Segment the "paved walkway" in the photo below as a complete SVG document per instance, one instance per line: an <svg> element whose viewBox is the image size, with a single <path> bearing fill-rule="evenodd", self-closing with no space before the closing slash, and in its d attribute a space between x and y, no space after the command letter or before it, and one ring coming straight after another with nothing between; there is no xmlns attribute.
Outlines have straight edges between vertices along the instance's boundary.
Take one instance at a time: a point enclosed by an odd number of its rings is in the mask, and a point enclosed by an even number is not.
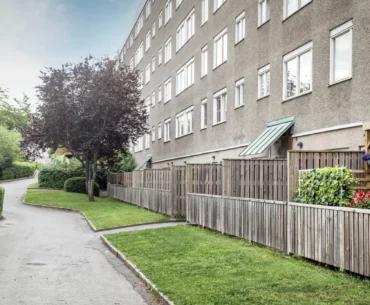
<svg viewBox="0 0 370 305"><path fill-rule="evenodd" d="M5 305L128 305L136 305L155 304L153 298L145 289L141 283L121 262L108 251L99 238L99 234L92 232L82 217L77 214L57 211L26 206L21 203L21 197L24 193L28 184L34 181L28 180L5 183L6 193L4 211L5 220L0 221L0 304Z"/></svg>

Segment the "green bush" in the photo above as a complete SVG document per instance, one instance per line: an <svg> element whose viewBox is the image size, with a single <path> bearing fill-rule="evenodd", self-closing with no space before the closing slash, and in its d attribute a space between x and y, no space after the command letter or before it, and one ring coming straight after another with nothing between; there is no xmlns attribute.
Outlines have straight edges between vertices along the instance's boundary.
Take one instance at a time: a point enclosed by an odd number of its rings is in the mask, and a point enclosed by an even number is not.
<svg viewBox="0 0 370 305"><path fill-rule="evenodd" d="M3 205L5 191L3 187L0 186L0 218L2 217Z"/></svg>
<svg viewBox="0 0 370 305"><path fill-rule="evenodd" d="M85 181L86 181L84 177L73 177L75 178L70 178L65 181L64 185L64 189L66 192L79 193L87 193ZM99 196L100 191L99 188L99 186L96 182L94 185L94 196Z"/></svg>
<svg viewBox="0 0 370 305"><path fill-rule="evenodd" d="M39 187L59 189L63 189L65 181L68 179L76 177L80 177L84 175L83 170L81 169L69 170L61 169L43 168L39 173L38 180L39 183Z"/></svg>
<svg viewBox="0 0 370 305"><path fill-rule="evenodd" d="M6 168L1 171L0 176L0 180L6 180L22 178L29 177L33 175L36 169L36 163L26 162L14 162L11 166Z"/></svg>
<svg viewBox="0 0 370 305"><path fill-rule="evenodd" d="M349 206L351 202L353 194L351 187L356 181L351 170L340 168L331 168L327 168L317 169L303 173L300 178L298 193L296 200L302 203L334 206Z"/></svg>
<svg viewBox="0 0 370 305"><path fill-rule="evenodd" d="M11 166L13 162L20 154L20 146L21 136L19 132L13 130L9 130L2 126L0 126L0 170L4 169Z"/></svg>

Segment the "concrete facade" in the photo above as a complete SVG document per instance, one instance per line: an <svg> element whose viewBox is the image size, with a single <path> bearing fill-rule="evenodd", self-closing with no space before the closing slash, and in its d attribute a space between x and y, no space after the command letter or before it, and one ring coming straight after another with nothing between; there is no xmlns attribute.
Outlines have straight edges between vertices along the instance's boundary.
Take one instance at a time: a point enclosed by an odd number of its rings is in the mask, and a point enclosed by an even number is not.
<svg viewBox="0 0 370 305"><path fill-rule="evenodd" d="M145 100L155 92L155 105L150 107L149 127L156 126L171 117L171 133L169 142L164 143L163 138L159 140L157 130L154 141L150 140L150 148L138 151L134 154L139 164L152 156L153 167L164 167L171 163L220 161L224 158L237 158L244 148L263 132L268 122L291 116L295 117L295 123L290 132L292 136L291 149L335 149L356 150L361 149L363 142L362 124L370 120L370 2L366 0L312 0L288 17L284 17L284 6L287 0L270 1L270 19L262 25L258 25L258 0L226 0L218 10L214 12L214 0L209 0L209 15L207 23L201 24L201 0L184 0L176 9L176 0L172 0L172 17L166 25L163 18L163 26L158 29L158 17L161 11L164 16L166 0L148 0L151 4L150 16L145 16L145 5L143 9L143 26L135 39L134 29L124 45L120 58L123 63L130 65L140 44L145 44L146 36L155 23L156 34L151 40L151 45L139 63L134 64L142 72L155 59L155 72L151 71L150 82L143 86L142 96ZM312 91L292 99L283 100L284 71L283 56L312 41ZM330 84L331 46L330 31L352 20L352 74L350 78L334 84ZM195 13L195 33L180 50L176 53L176 29L193 9ZM193 57L195 62L194 84L176 96L176 72ZM227 61L213 70L213 52L215 35L227 28ZM226 120L222 124L212 125L214 93L227 88L227 103ZM179 138L175 137L175 119L177 114L193 105L192 132ZM270 63L270 95L258 100L258 69ZM234 108L235 82L245 77L244 107ZM167 64L158 65L158 52L165 43L172 36L172 58ZM245 39L235 44L235 28L236 18L245 11L246 25ZM158 102L158 88L162 85L162 97L164 81L172 77L172 98L168 103ZM208 74L201 78L201 48L208 45ZM201 130L201 102L206 98L208 107L207 128Z"/></svg>

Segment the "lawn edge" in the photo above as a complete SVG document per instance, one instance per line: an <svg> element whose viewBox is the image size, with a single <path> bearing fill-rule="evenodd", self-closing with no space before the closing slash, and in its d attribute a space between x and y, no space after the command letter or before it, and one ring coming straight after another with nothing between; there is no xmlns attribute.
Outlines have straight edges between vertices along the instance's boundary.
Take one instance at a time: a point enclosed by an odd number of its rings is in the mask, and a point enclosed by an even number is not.
<svg viewBox="0 0 370 305"><path fill-rule="evenodd" d="M36 173L30 176L13 179L1 180L0 179L0 184L5 183L17 182L20 181L32 179L36 177Z"/></svg>
<svg viewBox="0 0 370 305"><path fill-rule="evenodd" d="M22 198L22 203L25 205L38 208L43 208L62 211L75 213L79 214L84 217L85 220L89 226L92 230L93 231L97 233L100 232L110 231L118 229L132 228L140 226L148 225L152 225L166 223L172 223L181 222L184 220L182 219L170 219L156 222L144 223L128 225L124 225L98 229L95 226L89 219L86 215L86 214L78 210L67 208L51 206L46 205L37 203L29 203L25 201L25 198Z"/></svg>
<svg viewBox="0 0 370 305"><path fill-rule="evenodd" d="M117 257L145 284L156 293L157 293L161 302L166 305L175 305L166 295L162 293L159 289L151 280L147 278L143 272L141 272L139 268L133 263L120 251L104 236L102 234L100 237L102 241L115 256Z"/></svg>

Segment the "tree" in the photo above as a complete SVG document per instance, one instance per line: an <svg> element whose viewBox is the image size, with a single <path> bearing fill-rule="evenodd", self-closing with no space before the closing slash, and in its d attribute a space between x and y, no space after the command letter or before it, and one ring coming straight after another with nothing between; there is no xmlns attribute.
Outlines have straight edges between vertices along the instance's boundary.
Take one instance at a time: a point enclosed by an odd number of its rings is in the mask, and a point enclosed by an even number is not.
<svg viewBox="0 0 370 305"><path fill-rule="evenodd" d="M116 62L107 58L100 60L89 57L76 64L66 64L57 69L49 68L42 72L41 77L42 84L38 88L38 96L41 102L32 118L32 122L29 128L24 132L24 148L28 155L36 156L38 151L50 148L55 149L60 145L68 149L82 164L85 169L87 188L90 201L94 201L93 188L96 176L98 161L112 158L118 151L124 149L129 145L130 141L134 142L147 131L146 123L147 115L144 104L140 97L139 83L137 71L133 71L127 66L117 66Z"/></svg>
<svg viewBox="0 0 370 305"><path fill-rule="evenodd" d="M0 126L0 173L4 169L12 165L13 161L19 157L21 136L18 131L12 130L8 130L5 126Z"/></svg>

